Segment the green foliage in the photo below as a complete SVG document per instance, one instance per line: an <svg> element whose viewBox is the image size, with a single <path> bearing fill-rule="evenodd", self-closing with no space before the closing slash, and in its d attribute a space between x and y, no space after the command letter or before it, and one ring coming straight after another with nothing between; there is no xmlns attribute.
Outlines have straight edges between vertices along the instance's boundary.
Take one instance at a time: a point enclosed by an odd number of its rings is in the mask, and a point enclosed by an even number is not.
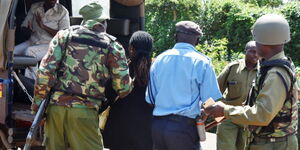
<svg viewBox="0 0 300 150"><path fill-rule="evenodd" d="M211 43L205 42L204 44L200 44L196 46L196 49L202 53L206 55L212 59L214 67L216 74L219 74L224 68L228 63L228 61L224 61L229 52L227 47L228 43L228 39L224 38L222 39L213 39ZM243 56L239 54L241 53L233 53L235 54L234 58L238 59L242 57Z"/></svg>
<svg viewBox="0 0 300 150"><path fill-rule="evenodd" d="M201 39L201 43L204 43L208 45L215 45L216 40L223 39L227 39L226 49L222 49L227 52L217 53L222 60L230 61L236 59L236 55L239 55L244 49L246 43L252 39L251 28L257 18L267 13L281 13L285 15L291 26L291 33L292 39L290 43L286 45L285 50L287 55L291 56L296 65L300 65L300 50L299 52L300 44L298 43L300 36L300 2L296 2L284 5L281 7L275 8L267 7L270 5L262 6L264 1L266 5L268 0L252 0L261 3L259 5L252 2L246 3L242 0L211 0L204 3L203 0L146 0L146 30L154 36L154 51L153 56L156 56L163 51L172 47L175 42L174 37L175 29L175 25L178 21L185 20L190 20L198 23L203 30L204 35Z"/></svg>
<svg viewBox="0 0 300 150"><path fill-rule="evenodd" d="M187 20L194 20L198 14L200 10L201 0L147 0L145 8L146 10L145 19L146 17L146 30L154 36L154 51L153 55L155 56L174 45L175 41L175 25L178 21Z"/></svg>
<svg viewBox="0 0 300 150"><path fill-rule="evenodd" d="M204 6L202 11L200 12L200 16L199 23L202 27L205 34L202 40L210 42L215 38L219 39L226 38L228 39L228 51L226 60L232 60L232 52L240 52L244 50L244 47L247 42L252 39L251 30L250 30L257 17L263 15L263 9L258 9L258 7L250 4L241 3L240 1L236 0L212 0Z"/></svg>
<svg viewBox="0 0 300 150"><path fill-rule="evenodd" d="M243 0L244 2L254 4L261 7L262 6L264 6L277 7L283 4L282 0Z"/></svg>
<svg viewBox="0 0 300 150"><path fill-rule="evenodd" d="M285 45L285 51L288 56L292 57L293 60L297 66L300 66L300 42L299 44L300 38L300 2L293 2L291 3L285 4L281 10L281 13L285 16L289 23L291 31L291 40L289 43Z"/></svg>

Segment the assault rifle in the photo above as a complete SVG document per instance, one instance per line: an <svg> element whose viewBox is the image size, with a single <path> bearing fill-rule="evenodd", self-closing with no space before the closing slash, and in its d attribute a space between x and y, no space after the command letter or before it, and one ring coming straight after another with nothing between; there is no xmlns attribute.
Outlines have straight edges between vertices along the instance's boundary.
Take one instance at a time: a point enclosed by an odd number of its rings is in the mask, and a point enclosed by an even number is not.
<svg viewBox="0 0 300 150"><path fill-rule="evenodd" d="M43 118L47 107L50 101L50 96L49 96L44 100L43 100L39 107L39 108L36 114L29 131L27 136L25 145L23 150L30 150L31 145L33 142L36 136L38 129Z"/></svg>

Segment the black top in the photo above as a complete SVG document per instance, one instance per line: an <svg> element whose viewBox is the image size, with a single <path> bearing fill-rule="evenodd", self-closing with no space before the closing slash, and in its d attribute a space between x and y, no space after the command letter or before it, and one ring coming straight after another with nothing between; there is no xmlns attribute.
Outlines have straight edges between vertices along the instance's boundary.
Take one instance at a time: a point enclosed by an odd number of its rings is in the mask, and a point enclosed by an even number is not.
<svg viewBox="0 0 300 150"><path fill-rule="evenodd" d="M124 98L119 100L111 106L111 110L104 129L103 136L104 146L112 150L124 150L128 149L133 150L152 150L151 124L152 118L152 113L153 109L145 100L145 94L146 86L140 86L136 84L138 82L135 82L134 89L129 95Z"/></svg>

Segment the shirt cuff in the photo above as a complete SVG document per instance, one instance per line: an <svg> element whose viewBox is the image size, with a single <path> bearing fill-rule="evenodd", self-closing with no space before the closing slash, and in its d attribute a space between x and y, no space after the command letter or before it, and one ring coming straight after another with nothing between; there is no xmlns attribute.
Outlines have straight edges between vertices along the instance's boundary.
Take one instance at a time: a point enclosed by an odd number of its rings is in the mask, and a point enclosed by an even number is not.
<svg viewBox="0 0 300 150"><path fill-rule="evenodd" d="M225 105L224 110L224 114L225 118L230 118L230 117L229 113L231 112L229 112L232 107L235 107L230 105Z"/></svg>

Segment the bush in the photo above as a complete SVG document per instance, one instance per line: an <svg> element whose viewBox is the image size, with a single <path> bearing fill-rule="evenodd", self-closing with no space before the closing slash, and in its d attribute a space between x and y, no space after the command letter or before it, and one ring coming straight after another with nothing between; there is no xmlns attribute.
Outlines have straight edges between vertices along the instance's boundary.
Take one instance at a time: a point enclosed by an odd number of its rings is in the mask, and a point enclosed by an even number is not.
<svg viewBox="0 0 300 150"><path fill-rule="evenodd" d="M200 14L199 24L201 25L204 31L205 35L202 40L204 41L208 41L208 43L212 42L212 39L216 39L228 38L227 52L227 56L226 60L230 61L233 59L237 59L232 56L235 52L239 53L244 51L245 44L252 39L251 30L252 25L253 25L257 18L267 12L271 11L265 7L261 8L252 4L246 4L237 0L212 0L204 5Z"/></svg>
<svg viewBox="0 0 300 150"><path fill-rule="evenodd" d="M222 38L224 39L213 39L211 43L205 42L204 44L200 44L196 46L196 49L206 55L211 58L213 63L216 74L219 74L225 67L229 62L230 61L223 61L226 60L226 56L228 55L228 49L227 47L228 43L228 39L226 38ZM234 58L239 59L243 56L239 53L234 53Z"/></svg>
<svg viewBox="0 0 300 150"><path fill-rule="evenodd" d="M243 0L244 2L254 4L261 7L262 6L264 6L277 7L283 4L282 0Z"/></svg>
<svg viewBox="0 0 300 150"><path fill-rule="evenodd" d="M299 44L300 38L300 2L291 2L293 3L289 3L281 8L281 13L285 16L289 23L291 31L291 40L285 47L285 51L287 55L291 57L297 66L300 66L300 42Z"/></svg>
<svg viewBox="0 0 300 150"><path fill-rule="evenodd" d="M145 8L146 12L145 16L146 20L146 26L145 24L146 29L154 38L154 47L153 56L156 56L163 51L171 48L175 43L175 24L180 21L185 20L194 20L198 14L200 10L201 0L147 0Z"/></svg>
<svg viewBox="0 0 300 150"><path fill-rule="evenodd" d="M252 41L251 28L257 18L267 13L281 13L285 15L291 26L291 36L292 40L285 48L287 55L291 56L297 65L300 65L300 51L296 50L300 48L300 43L296 43L300 40L300 2L295 2L287 4L277 8L273 8L265 6L259 7L259 4L245 3L241 0L211 0L205 3L200 0L148 0L146 3L146 30L155 37L154 50L153 56L157 55L163 51L170 48L174 45L175 41L174 42L175 25L178 21L185 20L189 20L194 21L200 24L203 30L204 34L203 38L201 40L203 44L213 45L214 40L226 38L228 40L226 52L226 56L223 60L230 61L235 59L235 53L241 53L244 49L245 44L251 39Z"/></svg>

